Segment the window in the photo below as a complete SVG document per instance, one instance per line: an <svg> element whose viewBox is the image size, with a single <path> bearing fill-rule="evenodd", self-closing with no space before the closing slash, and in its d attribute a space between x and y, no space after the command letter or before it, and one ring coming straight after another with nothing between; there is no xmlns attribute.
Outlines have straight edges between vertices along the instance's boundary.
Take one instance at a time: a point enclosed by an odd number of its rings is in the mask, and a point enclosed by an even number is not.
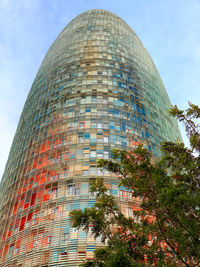
<svg viewBox="0 0 200 267"><path fill-rule="evenodd" d="M79 124L79 128L82 129L85 127L85 123L84 122L80 122Z"/></svg>
<svg viewBox="0 0 200 267"><path fill-rule="evenodd" d="M48 237L47 239L47 243L51 243L52 239L52 237Z"/></svg>
<svg viewBox="0 0 200 267"><path fill-rule="evenodd" d="M89 174L89 171L87 170L83 170L83 174L84 176Z"/></svg>
<svg viewBox="0 0 200 267"><path fill-rule="evenodd" d="M105 128L103 129L108 129L108 123L104 123L103 127Z"/></svg>
<svg viewBox="0 0 200 267"><path fill-rule="evenodd" d="M97 126L98 129L102 129L102 123L98 123Z"/></svg>
<svg viewBox="0 0 200 267"><path fill-rule="evenodd" d="M69 233L64 233L62 236L61 241L62 239L62 243L68 243L69 235Z"/></svg>
<svg viewBox="0 0 200 267"><path fill-rule="evenodd" d="M99 152L97 154L97 158L102 158L103 157L103 153Z"/></svg>
<svg viewBox="0 0 200 267"><path fill-rule="evenodd" d="M96 175L97 173L97 168L95 167L90 167L90 175Z"/></svg>
<svg viewBox="0 0 200 267"><path fill-rule="evenodd" d="M96 126L96 122L92 122L91 124L91 128L96 128L97 124Z"/></svg>
<svg viewBox="0 0 200 267"><path fill-rule="evenodd" d="M109 158L109 152L108 151L104 151L104 158L107 159Z"/></svg>
<svg viewBox="0 0 200 267"><path fill-rule="evenodd" d="M19 252L19 248L15 248L14 255L15 255Z"/></svg>
<svg viewBox="0 0 200 267"><path fill-rule="evenodd" d="M39 243L37 239L34 243L33 241L33 247L36 247L38 244Z"/></svg>
<svg viewBox="0 0 200 267"><path fill-rule="evenodd" d="M90 151L90 157L92 157L96 158L96 151Z"/></svg>
<svg viewBox="0 0 200 267"><path fill-rule="evenodd" d="M128 208L128 216L133 217L133 212L132 208Z"/></svg>
<svg viewBox="0 0 200 267"><path fill-rule="evenodd" d="M69 183L68 188L68 194L71 195L73 194L73 190L75 189L75 185L73 184L70 185Z"/></svg>
<svg viewBox="0 0 200 267"><path fill-rule="evenodd" d="M30 222L28 222L25 224L25 228L28 228L30 226Z"/></svg>
<svg viewBox="0 0 200 267"><path fill-rule="evenodd" d="M108 143L108 137L106 136L104 136L104 143Z"/></svg>

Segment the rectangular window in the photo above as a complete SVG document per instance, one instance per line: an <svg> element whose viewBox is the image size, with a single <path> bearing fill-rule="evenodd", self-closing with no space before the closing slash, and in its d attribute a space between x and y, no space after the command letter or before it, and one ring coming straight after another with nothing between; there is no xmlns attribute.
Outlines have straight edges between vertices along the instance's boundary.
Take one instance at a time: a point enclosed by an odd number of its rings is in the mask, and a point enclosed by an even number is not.
<svg viewBox="0 0 200 267"><path fill-rule="evenodd" d="M104 151L104 159L108 159L109 157L109 152L108 151Z"/></svg>
<svg viewBox="0 0 200 267"><path fill-rule="evenodd" d="M79 125L79 126L80 129L84 129L85 127L85 123L84 122L80 122Z"/></svg>
<svg viewBox="0 0 200 267"><path fill-rule="evenodd" d="M73 184L69 184L68 187L68 195L72 195L73 193L74 188L75 190L75 185Z"/></svg>
<svg viewBox="0 0 200 267"><path fill-rule="evenodd" d="M102 123L98 123L97 126L98 129L102 129Z"/></svg>
<svg viewBox="0 0 200 267"><path fill-rule="evenodd" d="M87 170L83 170L83 174L84 176L89 174L89 171Z"/></svg>
<svg viewBox="0 0 200 267"><path fill-rule="evenodd" d="M103 141L104 139L104 143L108 143L108 137L106 136L104 136Z"/></svg>
<svg viewBox="0 0 200 267"><path fill-rule="evenodd" d="M62 243L68 243L69 235L69 233L64 233L62 236Z"/></svg>
<svg viewBox="0 0 200 267"><path fill-rule="evenodd" d="M90 157L95 157L96 159L96 151L90 151Z"/></svg>

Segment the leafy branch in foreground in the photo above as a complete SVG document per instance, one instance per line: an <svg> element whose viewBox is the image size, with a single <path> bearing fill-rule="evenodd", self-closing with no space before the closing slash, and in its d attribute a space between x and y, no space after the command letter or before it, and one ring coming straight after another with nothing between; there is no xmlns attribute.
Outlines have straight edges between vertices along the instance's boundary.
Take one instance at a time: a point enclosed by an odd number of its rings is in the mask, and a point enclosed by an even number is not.
<svg viewBox="0 0 200 267"><path fill-rule="evenodd" d="M81 228L88 232L92 224L91 230L95 238L101 236L101 240L108 246L100 248L95 251L95 262L87 262L82 266L116 266L116 264L119 266L144 266L143 262L146 260L147 254L149 262L153 263L155 257L164 258L163 250L160 248L160 244L155 239L153 247L150 245L148 237L149 233L149 229L144 229L143 224L149 224L143 213L144 218L140 220L140 223L134 221L133 218L127 217L121 212L119 207L118 207L116 198L108 194L108 192L101 179L97 179L96 183L93 183L91 187L91 192L96 194L97 201L94 207L83 210L85 211L75 210L71 212L73 227ZM137 217L139 212L134 212Z"/></svg>
<svg viewBox="0 0 200 267"><path fill-rule="evenodd" d="M200 118L200 108L190 103L190 107L185 112L180 110L175 106L169 112L184 123L190 142L191 148L186 148L183 143L178 143L166 142L162 144L162 149L164 156L156 162L152 161L150 153L140 145L131 152L115 150L113 152L113 160L100 160L98 165L107 169L111 172L119 175L119 185L126 187L132 193L132 206L136 199L140 199L140 210L133 210L133 216L127 217L122 213L119 200L108 193L102 179L98 179L91 187L91 192L95 193L97 200L95 205L91 208L83 211L77 210L71 212L71 221L74 227L82 228L86 231L91 230L95 238L100 236L106 246L95 250L94 260L84 263L83 266L153 266L200 266L200 154L200 139L198 119Z"/></svg>

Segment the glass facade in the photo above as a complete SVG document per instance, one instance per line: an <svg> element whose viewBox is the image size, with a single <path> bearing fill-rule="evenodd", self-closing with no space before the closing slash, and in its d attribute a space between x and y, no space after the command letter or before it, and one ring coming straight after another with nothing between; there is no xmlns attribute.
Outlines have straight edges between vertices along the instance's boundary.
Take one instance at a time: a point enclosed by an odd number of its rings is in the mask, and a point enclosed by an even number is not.
<svg viewBox="0 0 200 267"><path fill-rule="evenodd" d="M176 141L181 138L177 122L169 116L170 101L158 72L151 58L139 39L129 26L117 16L105 10L90 10L78 16L69 23L59 35L47 53L40 67L27 98L14 139L1 183L0 200L1 205L0 218L0 266L67 266L77 266L86 258L92 258L94 249L101 244L100 239L95 240L90 233L74 229L69 225L69 211L75 209L82 209L93 206L96 198L89 193L90 183L97 177L102 177L111 194L115 195L121 202L121 207L125 213L131 215L133 210L139 208L136 200L131 199L130 194L125 188L117 186L117 177L102 169L96 167L96 161L101 158L112 158L111 149L116 148L129 150L141 143L151 151L156 158L160 155L159 144L164 140Z"/></svg>

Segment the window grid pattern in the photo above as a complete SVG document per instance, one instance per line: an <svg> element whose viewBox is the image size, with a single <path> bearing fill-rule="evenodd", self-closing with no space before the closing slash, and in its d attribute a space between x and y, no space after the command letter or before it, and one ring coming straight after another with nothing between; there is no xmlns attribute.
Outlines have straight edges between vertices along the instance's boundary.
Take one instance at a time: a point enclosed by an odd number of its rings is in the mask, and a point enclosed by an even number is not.
<svg viewBox="0 0 200 267"><path fill-rule="evenodd" d="M136 35L128 25L117 16L107 11L101 10L90 10L73 19L64 29L50 48L41 65L32 86L23 110L13 142L1 184L0 198L1 202L0 249L0 266L66 266L77 266L85 259L92 258L95 248L101 246L101 238L95 240L90 233L74 229L69 225L69 211L75 209L83 209L94 205L96 198L89 193L90 183L97 177L102 177L110 193L118 198L121 207L124 213L131 216L132 211L139 208L139 201L131 198L131 193L124 188L117 188L117 177L96 166L97 160L102 158L107 159L112 158L111 149L116 148L129 150L141 143L153 153L155 158L160 156L159 144L164 140L176 141L181 138L177 122L168 115L170 101L158 72L151 58Z"/></svg>

